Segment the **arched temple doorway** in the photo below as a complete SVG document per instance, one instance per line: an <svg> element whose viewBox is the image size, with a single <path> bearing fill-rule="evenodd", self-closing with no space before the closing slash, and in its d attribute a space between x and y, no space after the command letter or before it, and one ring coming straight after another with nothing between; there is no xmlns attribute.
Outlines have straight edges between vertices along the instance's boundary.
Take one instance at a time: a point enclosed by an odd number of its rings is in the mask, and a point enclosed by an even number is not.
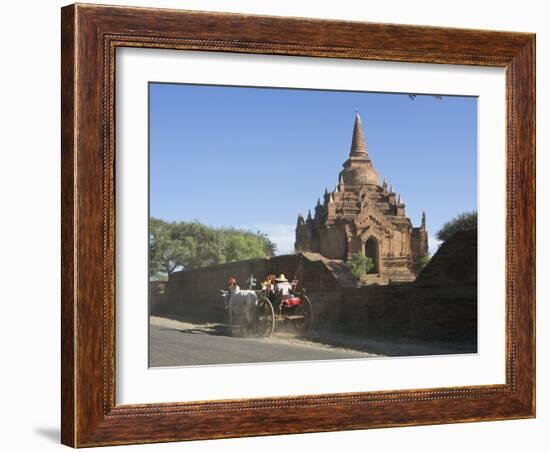
<svg viewBox="0 0 550 452"><path fill-rule="evenodd" d="M377 239L371 236L365 243L365 255L373 260L374 265L372 269L367 273L372 274L377 274L380 272L379 263L379 243Z"/></svg>

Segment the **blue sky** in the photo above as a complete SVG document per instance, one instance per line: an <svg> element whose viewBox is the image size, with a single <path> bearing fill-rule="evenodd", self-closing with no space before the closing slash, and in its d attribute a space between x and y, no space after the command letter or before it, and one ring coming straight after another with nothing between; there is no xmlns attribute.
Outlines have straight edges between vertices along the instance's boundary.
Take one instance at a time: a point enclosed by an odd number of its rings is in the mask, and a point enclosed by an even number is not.
<svg viewBox="0 0 550 452"><path fill-rule="evenodd" d="M426 210L428 231L431 237L447 221L459 212L477 209L477 98L444 96L442 100L420 95L413 100L405 94L212 86L150 83L150 214L169 221L194 219L212 226L232 226L267 233L278 246L279 253L292 252L297 213L307 214L327 187L333 189L350 148L355 110L361 115L368 151L381 179L385 176L405 201L407 214L415 226L419 225L422 210ZM436 250L433 240L429 249Z"/></svg>

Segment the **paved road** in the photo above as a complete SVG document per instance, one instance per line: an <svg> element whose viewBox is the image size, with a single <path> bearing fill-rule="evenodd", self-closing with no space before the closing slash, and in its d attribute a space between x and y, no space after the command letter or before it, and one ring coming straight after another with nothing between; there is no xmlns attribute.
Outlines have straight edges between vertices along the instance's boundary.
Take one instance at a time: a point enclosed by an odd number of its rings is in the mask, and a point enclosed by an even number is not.
<svg viewBox="0 0 550 452"><path fill-rule="evenodd" d="M152 317L150 327L150 367L171 366L269 362L315 360L345 358L363 358L377 356L376 354L313 342L295 337L289 334L278 335L268 338L255 338L233 337L227 335L224 326L216 324L206 324L200 325L160 318Z"/></svg>
<svg viewBox="0 0 550 452"><path fill-rule="evenodd" d="M475 345L458 343L454 344L392 338L366 338L339 332L316 331L308 332L307 337L297 337L293 334L281 332L269 338L232 337L225 327L219 324L198 324L158 317L150 317L150 365L154 367L159 366L172 366L294 361L320 360L346 358L395 357L476 353Z"/></svg>

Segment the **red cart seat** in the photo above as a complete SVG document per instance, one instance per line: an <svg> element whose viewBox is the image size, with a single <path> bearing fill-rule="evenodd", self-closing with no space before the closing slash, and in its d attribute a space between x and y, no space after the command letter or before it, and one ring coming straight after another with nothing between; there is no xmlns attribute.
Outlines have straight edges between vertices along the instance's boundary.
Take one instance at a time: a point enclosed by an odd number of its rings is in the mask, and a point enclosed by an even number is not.
<svg viewBox="0 0 550 452"><path fill-rule="evenodd" d="M289 297L285 297L282 301L283 305L286 306L290 307L300 305L301 303L301 297L291 296Z"/></svg>

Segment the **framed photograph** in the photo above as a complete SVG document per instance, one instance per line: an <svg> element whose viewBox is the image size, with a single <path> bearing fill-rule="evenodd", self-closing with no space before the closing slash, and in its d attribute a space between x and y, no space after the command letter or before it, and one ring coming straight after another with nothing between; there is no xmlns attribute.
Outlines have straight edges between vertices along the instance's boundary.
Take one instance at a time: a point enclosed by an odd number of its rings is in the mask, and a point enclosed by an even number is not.
<svg viewBox="0 0 550 452"><path fill-rule="evenodd" d="M79 447L525 418L535 417L535 38L534 34L75 4L62 10L62 443Z"/></svg>

